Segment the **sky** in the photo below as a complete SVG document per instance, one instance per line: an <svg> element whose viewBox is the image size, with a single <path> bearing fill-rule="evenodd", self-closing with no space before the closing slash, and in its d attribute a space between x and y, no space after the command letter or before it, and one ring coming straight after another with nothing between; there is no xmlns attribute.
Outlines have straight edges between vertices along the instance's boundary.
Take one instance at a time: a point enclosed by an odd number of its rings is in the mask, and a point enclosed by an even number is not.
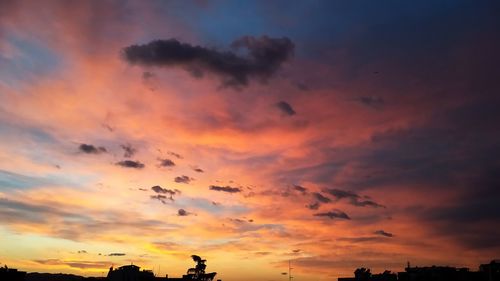
<svg viewBox="0 0 500 281"><path fill-rule="evenodd" d="M110 267L133 263L158 275L181 276L193 263L189 255L196 254L207 259L208 271L217 271L221 280L286 280L290 260L294 280L333 280L339 276L350 276L356 267L370 267L374 273L385 270L402 271L408 260L413 265L446 265L475 268L500 256L500 93L500 4L490 1L114 1L1 0L0 5L0 263L26 271L73 273L86 276L104 276Z"/></svg>

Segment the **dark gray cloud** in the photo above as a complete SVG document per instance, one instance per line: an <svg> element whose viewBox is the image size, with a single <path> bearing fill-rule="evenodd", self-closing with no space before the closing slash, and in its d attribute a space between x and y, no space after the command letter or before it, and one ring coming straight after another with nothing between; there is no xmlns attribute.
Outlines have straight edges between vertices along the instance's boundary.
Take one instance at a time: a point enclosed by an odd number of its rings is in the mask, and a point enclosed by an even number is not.
<svg viewBox="0 0 500 281"><path fill-rule="evenodd" d="M179 42L177 39L155 40L143 45L132 45L124 48L122 53L125 60L132 64L147 66L168 67L182 67L196 77L200 77L206 72L220 76L224 85L236 87L246 86L251 78L264 82L274 74L281 66L285 62L293 56L294 46L291 40L285 37L281 38L273 38L266 36L257 37L245 36L234 41L231 45L232 51L223 51ZM237 52L242 47L247 51L245 57Z"/></svg>
<svg viewBox="0 0 500 281"><path fill-rule="evenodd" d="M131 158L137 151L137 149L133 147L129 144L122 144L121 147L124 151L123 157L127 158Z"/></svg>
<svg viewBox="0 0 500 281"><path fill-rule="evenodd" d="M160 163L159 165L162 167L170 167L175 166L175 164L172 160L168 159L159 159Z"/></svg>
<svg viewBox="0 0 500 281"><path fill-rule="evenodd" d="M179 194L181 193L180 191L176 189L172 190L171 189L163 188L157 185L150 188L157 194L155 195L151 195L150 198L153 199L157 200L163 203L164 204L166 204L166 200L168 200L172 202L175 201L174 196Z"/></svg>
<svg viewBox="0 0 500 281"><path fill-rule="evenodd" d="M320 213L316 213L312 215L314 216L321 217L327 217L331 219L336 219L334 218L350 220L350 218L345 212L338 210L332 210L332 211Z"/></svg>
<svg viewBox="0 0 500 281"><path fill-rule="evenodd" d="M122 160L124 161L120 161L114 164L127 168L141 169L145 167L146 166L142 163L138 161L130 160Z"/></svg>
<svg viewBox="0 0 500 281"><path fill-rule="evenodd" d="M186 211L187 210L180 208L182 209L178 209L177 215L180 216L187 216L191 215L191 213Z"/></svg>
<svg viewBox="0 0 500 281"><path fill-rule="evenodd" d="M281 101L275 104L275 105L281 112L290 116L297 114L290 104L284 101Z"/></svg>
<svg viewBox="0 0 500 281"><path fill-rule="evenodd" d="M221 186L211 185L209 188L210 190L226 192L231 193L237 193L241 192L241 189L237 187L225 186Z"/></svg>
<svg viewBox="0 0 500 281"><path fill-rule="evenodd" d="M383 230L378 230L374 232L374 234L383 236L388 237L393 237L395 236L391 233L387 232Z"/></svg>
<svg viewBox="0 0 500 281"><path fill-rule="evenodd" d="M79 149L81 152L89 154L95 154L106 153L107 151L107 149L106 148L101 146L97 147L93 145L89 144L82 144L84 143L80 144Z"/></svg>
<svg viewBox="0 0 500 281"><path fill-rule="evenodd" d="M156 193L163 194L167 194L172 196L177 194L181 192L180 191L176 189L172 190L164 188L163 188L160 186L156 185L156 186L151 187L151 191L152 190Z"/></svg>
<svg viewBox="0 0 500 281"><path fill-rule="evenodd" d="M111 253L106 256L124 256L127 254L123 253Z"/></svg>
<svg viewBox="0 0 500 281"><path fill-rule="evenodd" d="M303 194L304 196L307 192L307 188L304 187L299 185L294 185L293 188L293 190L297 191Z"/></svg>
<svg viewBox="0 0 500 281"><path fill-rule="evenodd" d="M193 179L193 178L183 175L182 176L178 176L174 178L174 181L177 183L182 183L189 184Z"/></svg>
<svg viewBox="0 0 500 281"><path fill-rule="evenodd" d="M330 203L331 201L332 200L327 197L326 197L320 193L316 192L315 192L312 194L313 196L318 202L323 203Z"/></svg>
<svg viewBox="0 0 500 281"><path fill-rule="evenodd" d="M368 200L363 198L359 195L353 192L344 190L336 189L324 189L323 191L333 196L338 200L347 199L351 205L357 206L360 207L364 207L385 208L384 206L377 203L371 200Z"/></svg>
<svg viewBox="0 0 500 281"><path fill-rule="evenodd" d="M196 167L195 168L194 166L193 171L200 173L204 173L204 170L200 168Z"/></svg>

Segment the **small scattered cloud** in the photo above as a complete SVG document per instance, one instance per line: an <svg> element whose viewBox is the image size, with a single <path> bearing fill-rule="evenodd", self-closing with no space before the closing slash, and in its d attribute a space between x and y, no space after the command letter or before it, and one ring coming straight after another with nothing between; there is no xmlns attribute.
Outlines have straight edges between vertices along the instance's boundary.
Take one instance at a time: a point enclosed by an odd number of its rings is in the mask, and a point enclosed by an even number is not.
<svg viewBox="0 0 500 281"><path fill-rule="evenodd" d="M326 197L320 193L316 192L315 193L314 191L313 196L318 202L323 203L330 203L331 201L331 199L327 197Z"/></svg>
<svg viewBox="0 0 500 281"><path fill-rule="evenodd" d="M190 167L194 170L193 171L200 173L204 173L204 170L196 166L192 166Z"/></svg>
<svg viewBox="0 0 500 281"><path fill-rule="evenodd" d="M307 192L307 188L304 187L299 185L294 185L293 188L293 190L297 191L303 194L304 196Z"/></svg>
<svg viewBox="0 0 500 281"><path fill-rule="evenodd" d="M175 164L172 160L168 159L159 159L160 163L159 165L162 167L171 167L175 166Z"/></svg>
<svg viewBox="0 0 500 281"><path fill-rule="evenodd" d="M383 236L388 237L393 237L395 236L391 233L387 232L383 230L378 230L374 232L374 234Z"/></svg>
<svg viewBox="0 0 500 281"><path fill-rule="evenodd" d="M341 219L350 220L350 218L345 212L338 210L335 210L327 212L313 214L313 216L322 217L327 217L331 219L337 219L335 218Z"/></svg>
<svg viewBox="0 0 500 281"><path fill-rule="evenodd" d="M177 215L180 216L186 216L193 215L193 213L189 212L184 209L180 208L182 209L178 209Z"/></svg>
<svg viewBox="0 0 500 281"><path fill-rule="evenodd" d="M106 148L101 146L97 147L93 145L89 144L86 144L82 143L81 145L80 143L79 149L81 152L89 154L97 154L106 153L107 151L107 149Z"/></svg>
<svg viewBox="0 0 500 281"><path fill-rule="evenodd" d="M127 168L141 169L145 167L146 166L142 163L138 161L130 160L122 160L124 161L120 161L114 164Z"/></svg>
<svg viewBox="0 0 500 281"><path fill-rule="evenodd" d="M157 185L150 188L157 194L155 195L151 195L150 198L153 199L158 200L164 204L166 204L166 200L168 200L172 202L175 201L174 196L179 194L181 193L180 191L176 189L172 190L171 189L163 188Z"/></svg>
<svg viewBox="0 0 500 281"><path fill-rule="evenodd" d="M188 184L193 180L194 180L193 178L183 175L182 176L178 176L174 178L174 181L177 183L183 183Z"/></svg>
<svg viewBox="0 0 500 281"><path fill-rule="evenodd" d="M127 254L123 253L111 253L106 256L124 256Z"/></svg>
<svg viewBox="0 0 500 281"><path fill-rule="evenodd" d="M80 250L76 252L79 254L87 254L87 251L85 250Z"/></svg>
<svg viewBox="0 0 500 281"><path fill-rule="evenodd" d="M331 195L337 200L347 199L351 205L362 207L364 207L385 208L386 207L382 205L375 202L371 200L366 200L364 199L359 195L353 192L339 189L324 189L323 191Z"/></svg>
<svg viewBox="0 0 500 281"><path fill-rule="evenodd" d="M231 193L237 193L241 192L241 189L237 187L225 186L221 186L211 185L209 188L210 190L226 192Z"/></svg>
<svg viewBox="0 0 500 281"><path fill-rule="evenodd" d="M156 185L156 186L151 187L151 191L152 189L155 193L164 194L174 195L180 193L180 191L176 189L172 190L164 188L163 188L160 186Z"/></svg>
<svg viewBox="0 0 500 281"><path fill-rule="evenodd" d="M178 159L183 159L183 158L180 154L170 151L168 151L167 154L177 158Z"/></svg>
<svg viewBox="0 0 500 281"><path fill-rule="evenodd" d="M122 144L121 147L124 151L123 157L127 158L131 158L137 151L137 149L133 147L129 144Z"/></svg>
<svg viewBox="0 0 500 281"><path fill-rule="evenodd" d="M284 101L281 101L275 104L275 106L283 113L287 115L291 116L296 114L296 112L289 103L288 103Z"/></svg>

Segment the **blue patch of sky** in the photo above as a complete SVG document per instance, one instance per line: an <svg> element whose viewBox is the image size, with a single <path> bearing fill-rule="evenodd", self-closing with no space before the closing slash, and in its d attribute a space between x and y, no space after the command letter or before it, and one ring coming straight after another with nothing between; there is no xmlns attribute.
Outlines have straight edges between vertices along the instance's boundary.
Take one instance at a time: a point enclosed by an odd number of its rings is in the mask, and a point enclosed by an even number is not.
<svg viewBox="0 0 500 281"><path fill-rule="evenodd" d="M25 189L29 189L46 186L59 186L82 187L86 182L90 182L93 178L89 176L82 176L62 174L49 174L42 176L30 176L9 171L4 170L0 170L0 190Z"/></svg>
<svg viewBox="0 0 500 281"><path fill-rule="evenodd" d="M439 20L443 22L466 16L470 19L475 18L487 11L488 5L472 5L466 1L442 1L438 3L431 1L410 2L378 1L301 1L292 2L284 1L214 1L202 6L185 4L174 7L175 12L165 6L164 9L166 14L175 16L197 33L201 44L220 47L227 47L234 39L247 35L259 36L266 35L277 37L287 36L295 42L297 47L296 53L300 55L313 56L320 49L328 49L337 47L357 33L368 34L373 33L372 39L379 40L375 35L383 36L394 32L411 34L418 31L420 25ZM406 38L413 44L416 43L410 38Z"/></svg>
<svg viewBox="0 0 500 281"><path fill-rule="evenodd" d="M23 84L28 80L35 78L52 75L58 71L62 66L63 58L52 50L46 45L39 41L26 39L26 37L21 37L7 34L6 39L11 46L15 49L17 54L9 57L0 55L0 81L5 84L11 87L16 87Z"/></svg>

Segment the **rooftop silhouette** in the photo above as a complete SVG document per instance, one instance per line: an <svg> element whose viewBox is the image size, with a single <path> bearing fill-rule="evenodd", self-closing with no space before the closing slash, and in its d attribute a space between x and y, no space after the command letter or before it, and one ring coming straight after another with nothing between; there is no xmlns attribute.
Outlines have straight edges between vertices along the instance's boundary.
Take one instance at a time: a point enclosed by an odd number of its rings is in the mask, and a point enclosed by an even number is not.
<svg viewBox="0 0 500 281"><path fill-rule="evenodd" d="M338 278L338 281L500 281L500 261L493 260L487 264L481 264L478 271L472 271L467 268L459 268L447 266L439 266L411 267L409 262L404 272L395 273L387 270L382 273L376 274L371 273L370 269L364 268L359 268L354 271L354 277L344 277Z"/></svg>

